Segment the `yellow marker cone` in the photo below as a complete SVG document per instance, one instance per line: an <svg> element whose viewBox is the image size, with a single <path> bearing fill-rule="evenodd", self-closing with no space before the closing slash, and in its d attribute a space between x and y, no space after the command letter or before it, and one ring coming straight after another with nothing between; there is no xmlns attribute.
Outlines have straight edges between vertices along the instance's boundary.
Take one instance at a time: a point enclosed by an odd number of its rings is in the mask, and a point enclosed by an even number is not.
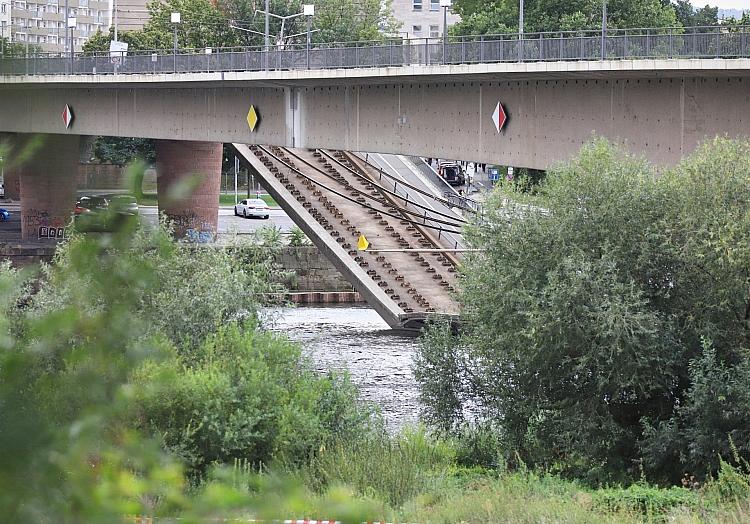
<svg viewBox="0 0 750 524"><path fill-rule="evenodd" d="M357 246L359 251L363 251L365 250L369 247L370 243L369 242L363 234L362 233L359 237Z"/></svg>

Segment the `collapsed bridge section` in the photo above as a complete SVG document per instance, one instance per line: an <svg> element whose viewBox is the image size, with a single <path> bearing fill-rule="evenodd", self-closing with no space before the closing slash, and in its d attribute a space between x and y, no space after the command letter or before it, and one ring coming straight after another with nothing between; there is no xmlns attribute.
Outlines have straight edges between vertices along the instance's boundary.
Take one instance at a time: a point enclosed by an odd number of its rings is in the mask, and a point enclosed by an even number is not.
<svg viewBox="0 0 750 524"><path fill-rule="evenodd" d="M234 144L237 153L257 174L268 191L292 219L393 329L419 330L429 318L441 318L457 324L459 308L455 296L458 259L447 239L460 234L461 222L454 217L431 209L410 199L409 188L384 182L382 174L354 155L343 152L315 151ZM357 245L361 237L366 238L370 245L362 251Z"/></svg>

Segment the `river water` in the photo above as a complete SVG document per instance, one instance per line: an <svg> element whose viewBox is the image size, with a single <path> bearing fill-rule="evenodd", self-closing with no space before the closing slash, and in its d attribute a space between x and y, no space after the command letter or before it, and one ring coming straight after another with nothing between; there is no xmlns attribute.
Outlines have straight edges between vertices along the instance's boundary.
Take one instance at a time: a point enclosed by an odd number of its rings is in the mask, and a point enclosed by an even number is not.
<svg viewBox="0 0 750 524"><path fill-rule="evenodd" d="M365 307L337 306L302 306L294 308L269 308L264 311L265 323L271 330L283 333L301 344L319 371L338 370L348 370L354 382L359 386L362 398L379 406L388 428L393 430L418 421L419 411L418 392L411 370L413 356L419 343L417 339L399 334L390 329L373 309Z"/></svg>

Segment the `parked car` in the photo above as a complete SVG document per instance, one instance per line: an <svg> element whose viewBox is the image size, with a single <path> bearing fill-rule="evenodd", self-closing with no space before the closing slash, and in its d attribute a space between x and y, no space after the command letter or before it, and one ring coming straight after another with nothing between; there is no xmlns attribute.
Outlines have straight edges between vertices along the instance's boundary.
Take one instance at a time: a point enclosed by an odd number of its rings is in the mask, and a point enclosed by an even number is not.
<svg viewBox="0 0 750 524"><path fill-rule="evenodd" d="M445 179L450 185L455 186L463 185L465 182L465 177L459 165L455 162L440 162L438 169L438 175Z"/></svg>
<svg viewBox="0 0 750 524"><path fill-rule="evenodd" d="M10 212L3 208L0 208L0 221L5 221L9 220L10 216Z"/></svg>
<svg viewBox="0 0 750 524"><path fill-rule="evenodd" d="M74 214L77 216L84 214L103 211L109 209L109 202L104 196L82 196L76 203L74 210Z"/></svg>
<svg viewBox="0 0 750 524"><path fill-rule="evenodd" d="M136 216L139 212L139 207L136 199L133 195L117 194L108 196L109 202L109 207L116 213L129 216Z"/></svg>
<svg viewBox="0 0 750 524"><path fill-rule="evenodd" d="M270 210L269 206L261 199L243 199L234 206L234 212L235 216L242 216L246 218L255 217L265 219L269 219Z"/></svg>
<svg viewBox="0 0 750 524"><path fill-rule="evenodd" d="M82 231L111 231L117 228L122 221L130 217L138 215L139 209L136 198L130 195L114 194L112 195L98 195L82 196L76 203L74 210L74 216L76 220L76 227Z"/></svg>
<svg viewBox="0 0 750 524"><path fill-rule="evenodd" d="M0 182L0 198L4 198L5 197L4 182Z"/></svg>

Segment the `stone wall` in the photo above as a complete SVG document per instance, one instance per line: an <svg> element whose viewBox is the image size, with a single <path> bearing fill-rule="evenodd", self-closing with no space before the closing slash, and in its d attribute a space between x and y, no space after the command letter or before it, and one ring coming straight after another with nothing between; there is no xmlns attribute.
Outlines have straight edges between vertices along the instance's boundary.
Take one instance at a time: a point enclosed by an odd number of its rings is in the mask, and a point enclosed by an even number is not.
<svg viewBox="0 0 750 524"><path fill-rule="evenodd" d="M285 247L281 252L278 258L279 264L286 270L294 273L291 281L287 282L291 291L304 292L327 292L352 291L352 286L341 274L321 253L316 246L305 246L303 247Z"/></svg>

